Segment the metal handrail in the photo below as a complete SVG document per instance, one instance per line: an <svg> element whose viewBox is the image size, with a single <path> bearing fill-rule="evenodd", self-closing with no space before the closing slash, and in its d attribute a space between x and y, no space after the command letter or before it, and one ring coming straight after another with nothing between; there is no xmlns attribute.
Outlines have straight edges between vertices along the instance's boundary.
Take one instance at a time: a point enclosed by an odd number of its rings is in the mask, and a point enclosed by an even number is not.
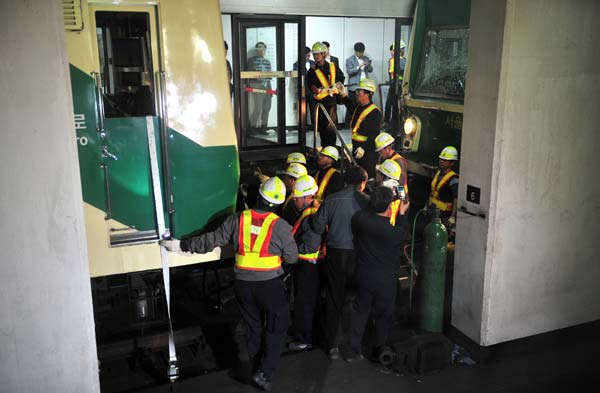
<svg viewBox="0 0 600 393"><path fill-rule="evenodd" d="M322 103L317 103L315 107L316 112L315 116L314 135L314 141L313 145L316 150L316 140L318 133L318 126L319 108L321 108L323 112L329 123L335 131L336 135L340 142L344 152L348 160L354 164L352 165L358 166L358 165L351 152L346 145L343 139L341 134L337 128L336 124L333 121L329 115L329 114Z"/></svg>

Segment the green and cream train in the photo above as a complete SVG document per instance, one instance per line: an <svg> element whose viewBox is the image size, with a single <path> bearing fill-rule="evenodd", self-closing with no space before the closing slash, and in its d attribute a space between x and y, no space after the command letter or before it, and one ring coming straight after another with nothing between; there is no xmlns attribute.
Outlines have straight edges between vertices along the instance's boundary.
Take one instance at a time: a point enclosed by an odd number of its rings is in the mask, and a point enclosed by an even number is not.
<svg viewBox="0 0 600 393"><path fill-rule="evenodd" d="M218 0L205 0L198 2L171 0L141 1L104 1L83 0L63 2L70 71L91 276L98 277L157 269L161 268L161 255L157 240L166 232L178 238L202 227L235 209L239 176L238 151L224 54L220 13ZM178 266L219 259L219 255L211 253L192 257L170 255L170 266Z"/></svg>

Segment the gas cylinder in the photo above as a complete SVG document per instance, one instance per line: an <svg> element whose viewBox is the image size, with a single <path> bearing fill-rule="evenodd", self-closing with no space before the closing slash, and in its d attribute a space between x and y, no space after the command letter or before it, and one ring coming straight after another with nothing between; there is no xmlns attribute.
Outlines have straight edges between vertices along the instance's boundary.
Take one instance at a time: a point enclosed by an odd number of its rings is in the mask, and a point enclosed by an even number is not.
<svg viewBox="0 0 600 393"><path fill-rule="evenodd" d="M425 227L424 234L424 251L423 262L419 271L421 291L420 321L419 325L421 329L431 332L441 333L443 329L444 305L448 237L446 228L441 222L438 209L434 209L432 221Z"/></svg>

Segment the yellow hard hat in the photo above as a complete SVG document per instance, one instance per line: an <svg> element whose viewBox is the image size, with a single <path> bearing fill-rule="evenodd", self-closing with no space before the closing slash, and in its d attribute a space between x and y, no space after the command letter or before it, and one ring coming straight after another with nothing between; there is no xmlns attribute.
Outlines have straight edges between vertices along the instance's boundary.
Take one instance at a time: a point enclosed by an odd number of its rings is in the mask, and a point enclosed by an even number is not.
<svg viewBox="0 0 600 393"><path fill-rule="evenodd" d="M327 51L327 47L321 42L318 42L318 41L314 43L312 47L312 53L324 53Z"/></svg>
<svg viewBox="0 0 600 393"><path fill-rule="evenodd" d="M394 142L395 139L389 134L384 132L381 132L375 139L375 151L378 152L382 150L384 148L390 145Z"/></svg>
<svg viewBox="0 0 600 393"><path fill-rule="evenodd" d="M458 160L458 153L456 148L452 146L446 146L441 152L439 156L440 159L447 160L455 161Z"/></svg>
<svg viewBox="0 0 600 393"><path fill-rule="evenodd" d="M276 205L280 204L284 202L286 193L286 189L284 184L282 180L277 177L272 177L260 185L259 189L259 193L266 201Z"/></svg>
<svg viewBox="0 0 600 393"><path fill-rule="evenodd" d="M388 177L395 180L399 180L401 175L401 167L397 162L390 159L386 159L381 165L376 165L376 169L383 174Z"/></svg>
<svg viewBox="0 0 600 393"><path fill-rule="evenodd" d="M307 174L307 170L305 166L299 163L290 163L287 167L284 173L285 174L295 178L298 178L302 176Z"/></svg>
<svg viewBox="0 0 600 393"><path fill-rule="evenodd" d="M376 89L376 87L375 82L371 79L365 78L360 80L357 89L360 89L368 91L375 93Z"/></svg>
<svg viewBox="0 0 600 393"><path fill-rule="evenodd" d="M294 198L298 198L302 197L316 194L318 190L318 186L315 180L312 176L308 175L303 175L296 180L294 187L292 191L292 195Z"/></svg>
<svg viewBox="0 0 600 393"><path fill-rule="evenodd" d="M400 42L400 49L406 48L406 45L404 41L402 39Z"/></svg>
<svg viewBox="0 0 600 393"><path fill-rule="evenodd" d="M339 157L339 153L336 147L334 146L325 146L320 152L320 154L327 156L331 158L335 161L338 161Z"/></svg>
<svg viewBox="0 0 600 393"><path fill-rule="evenodd" d="M306 159L304 155L304 154L297 152L293 152L289 154L288 154L286 163L288 164L293 163L297 163L306 164Z"/></svg>

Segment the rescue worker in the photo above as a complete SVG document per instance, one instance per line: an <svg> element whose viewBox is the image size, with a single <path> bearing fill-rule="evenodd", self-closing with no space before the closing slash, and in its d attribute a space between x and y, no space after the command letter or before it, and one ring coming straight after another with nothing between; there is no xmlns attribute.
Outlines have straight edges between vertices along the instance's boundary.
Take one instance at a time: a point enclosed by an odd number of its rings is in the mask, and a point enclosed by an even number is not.
<svg viewBox="0 0 600 393"><path fill-rule="evenodd" d="M289 345L290 350L304 350L312 347L313 341L313 322L319 294L319 277L318 262L325 257L325 249L321 247L322 236L312 231L307 219L318 211L318 204L315 198L318 187L316 181L308 174L297 179L292 192L294 213L286 218L293 227L292 232L297 242L299 254L298 261L293 272L294 286L294 299L292 332L293 340Z"/></svg>
<svg viewBox="0 0 600 393"><path fill-rule="evenodd" d="M381 165L376 165L377 172L375 182L377 186L383 186L392 190L394 198L390 206L390 224L395 225L398 216L404 216L410 204L404 195L404 189L400 182L401 174L401 168L398 163L390 159L386 159Z"/></svg>
<svg viewBox="0 0 600 393"><path fill-rule="evenodd" d="M251 379L262 390L271 390L271 380L280 359L281 350L289 323L289 309L284 290L282 262L293 264L297 262L298 254L297 246L292 234L292 227L272 211L283 202L286 190L283 182L274 176L259 187L259 197L255 207L229 216L217 230L182 240L164 240L159 243L170 251L205 253L224 245L232 243L236 251L234 272L235 276L234 290L241 316L247 330L247 343L250 360L256 357L261 349L261 344L264 335L263 351L259 361L259 367Z"/></svg>
<svg viewBox="0 0 600 393"><path fill-rule="evenodd" d="M343 175L333 166L339 159L339 152L335 146L325 146L319 153L317 161L318 170L315 175L315 179L319 186L316 198L320 204L327 196L336 192L342 189L344 185Z"/></svg>
<svg viewBox="0 0 600 393"><path fill-rule="evenodd" d="M343 73L335 62L330 63L325 60L326 46L320 42L315 42L312 47L313 56L315 63L308 72L306 78L306 84L310 89L317 103L322 103L335 125L337 123L337 108L339 89L345 78ZM335 146L336 140L335 126L329 123L321 108L314 111L316 120L316 113L319 112L318 123L315 121L312 123L317 125L321 140L321 146Z"/></svg>
<svg viewBox="0 0 600 393"><path fill-rule="evenodd" d="M341 351L343 359L350 362L360 357L364 329L369 319L374 321L374 349L373 358L378 359L380 351L387 341L390 327L390 319L394 309L401 260L402 248L408 239L408 220L404 216L393 226L388 222L393 198L393 194L389 188L380 185L374 189L369 202L369 208L357 212L352 218L352 230L354 239L356 258L356 278L357 292L352 311L349 345L342 346Z"/></svg>
<svg viewBox="0 0 600 393"><path fill-rule="evenodd" d="M292 193L296 180L302 176L307 175L307 170L305 166L299 163L289 163L286 169L281 176L287 192L286 199L282 207L281 215L285 220L286 211L293 207L293 203L291 203L293 198ZM294 224L290 222L291 225Z"/></svg>
<svg viewBox="0 0 600 393"><path fill-rule="evenodd" d="M359 83L356 92L356 97L358 104L354 105L352 101L347 95L346 89L342 88L340 92L343 98L343 102L351 114L350 127L352 135L353 154L357 161L357 163L367 171L369 178L374 177L378 154L375 150L375 138L379 134L381 125L381 113L379 109L372 101L373 94L376 90L375 82L370 79L362 79Z"/></svg>
<svg viewBox="0 0 600 393"><path fill-rule="evenodd" d="M327 197L315 215L310 218L311 229L318 234L324 235L327 229L326 242L327 253L326 260L323 266L325 280L324 285L326 295L325 300L325 309L324 332L325 344L331 359L339 359L339 346L341 339L338 334L341 317L343 313L348 291L353 289L354 273L355 264L353 239L351 225L351 218L355 212L367 206L369 197L363 192L368 179L366 171L362 168L357 166L350 166L345 173L346 188ZM347 334L347 327L342 329L343 333Z"/></svg>
<svg viewBox="0 0 600 393"><path fill-rule="evenodd" d="M395 139L389 133L381 132L375 139L375 149L379 155L378 163L381 164L384 160L389 159L395 161L400 165L401 171L401 176L399 180L400 184L404 186L404 192L406 200L409 200L408 187L408 162L404 157L394 150L394 143Z"/></svg>
<svg viewBox="0 0 600 393"><path fill-rule="evenodd" d="M402 88L403 76L406 65L406 58L404 57L406 45L402 39L400 43L399 62L399 67L398 72L396 75L395 58L395 44L390 45L390 58L388 61L388 71L390 88L389 89L385 104L384 115L384 121L388 130L398 130L398 119L399 115L398 100L398 91Z"/></svg>
<svg viewBox="0 0 600 393"><path fill-rule="evenodd" d="M287 155L286 164L297 163L299 163L305 165L307 164L306 158L304 154L302 153L297 152L293 152Z"/></svg>
<svg viewBox="0 0 600 393"><path fill-rule="evenodd" d="M428 204L433 205L440 210L440 217L449 230L453 229L456 222L456 218L458 191L458 185L459 177L457 173L452 169L458 159L458 153L456 148L452 146L447 146L441 152L439 156L439 168L432 179L431 186L431 191Z"/></svg>

